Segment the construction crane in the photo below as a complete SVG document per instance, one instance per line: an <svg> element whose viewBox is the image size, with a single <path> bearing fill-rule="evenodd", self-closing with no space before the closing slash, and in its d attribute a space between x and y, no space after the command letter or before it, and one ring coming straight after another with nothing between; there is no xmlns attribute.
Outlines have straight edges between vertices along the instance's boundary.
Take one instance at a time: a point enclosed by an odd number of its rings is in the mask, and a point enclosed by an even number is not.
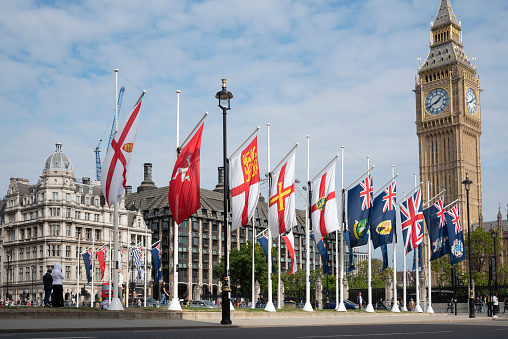
<svg viewBox="0 0 508 339"><path fill-rule="evenodd" d="M94 151L96 156L96 180L100 182L101 168L100 149L100 145L102 141L102 137ZM124 93L126 88L122 86L119 92L118 101L118 117L119 117ZM113 118L113 121L109 139L108 144L107 150L108 150L115 133L115 121ZM104 133L103 136L104 138Z"/></svg>

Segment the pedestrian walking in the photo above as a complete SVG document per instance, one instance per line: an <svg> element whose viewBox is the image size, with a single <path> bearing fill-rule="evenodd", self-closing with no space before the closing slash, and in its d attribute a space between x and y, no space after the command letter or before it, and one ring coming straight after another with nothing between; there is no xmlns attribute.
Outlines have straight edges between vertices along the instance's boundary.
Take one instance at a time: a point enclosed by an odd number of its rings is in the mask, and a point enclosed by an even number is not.
<svg viewBox="0 0 508 339"><path fill-rule="evenodd" d="M362 307L364 301L362 296L361 293L360 291L357 297L357 303L361 311L363 309L363 305Z"/></svg>
<svg viewBox="0 0 508 339"><path fill-rule="evenodd" d="M452 314L454 311L454 300L452 297L451 299L448 303L446 312L445 313L449 312L447 311L450 310Z"/></svg>
<svg viewBox="0 0 508 339"><path fill-rule="evenodd" d="M43 276L44 292L45 290L44 305L42 306L50 307L49 301L52 291L53 278L52 277L52 269L48 268L47 273Z"/></svg>
<svg viewBox="0 0 508 339"><path fill-rule="evenodd" d="M63 299L63 286L62 281L64 278L63 274L61 271L61 264L59 263L55 263L54 268L52 272L53 283L52 284L53 293L52 304L53 307L62 307L64 306Z"/></svg>
<svg viewBox="0 0 508 339"><path fill-rule="evenodd" d="M168 296L169 298L169 295L166 290L166 288L165 281L163 281L161 285L160 291L161 297L161 299L159 303L159 306L163 304L163 302L166 307L166 301Z"/></svg>

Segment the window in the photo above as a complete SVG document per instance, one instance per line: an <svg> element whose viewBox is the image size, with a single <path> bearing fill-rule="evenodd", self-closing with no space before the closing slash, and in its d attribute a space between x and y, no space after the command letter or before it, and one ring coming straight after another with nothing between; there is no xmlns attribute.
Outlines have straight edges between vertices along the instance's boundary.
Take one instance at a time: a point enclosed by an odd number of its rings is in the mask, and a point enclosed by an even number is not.
<svg viewBox="0 0 508 339"><path fill-rule="evenodd" d="M25 235L25 231L24 230L20 230L19 232L20 236L20 240L24 240Z"/></svg>
<svg viewBox="0 0 508 339"><path fill-rule="evenodd" d="M86 239L88 240L92 240L92 230L89 228L88 228L85 230L86 234Z"/></svg>
<svg viewBox="0 0 508 339"><path fill-rule="evenodd" d="M56 237L60 236L60 225L55 224L51 224L53 225L50 225L50 235L54 237Z"/></svg>
<svg viewBox="0 0 508 339"><path fill-rule="evenodd" d="M42 244L40 247L40 257L43 258L44 258L44 248Z"/></svg>
<svg viewBox="0 0 508 339"><path fill-rule="evenodd" d="M71 257L71 246L66 246L66 257L69 258Z"/></svg>
<svg viewBox="0 0 508 339"><path fill-rule="evenodd" d="M91 187L88 188L88 193L91 194L93 194L93 188Z"/></svg>
<svg viewBox="0 0 508 339"><path fill-rule="evenodd" d="M83 193L83 187L81 186L79 186L79 192L82 193Z"/></svg>
<svg viewBox="0 0 508 339"><path fill-rule="evenodd" d="M25 277L26 281L30 281L30 267L26 267L25 270Z"/></svg>
<svg viewBox="0 0 508 339"><path fill-rule="evenodd" d="M94 217L94 221L99 222L99 214L95 214Z"/></svg>
<svg viewBox="0 0 508 339"><path fill-rule="evenodd" d="M75 211L75 219L80 219L80 212L79 211Z"/></svg>
<svg viewBox="0 0 508 339"><path fill-rule="evenodd" d="M30 249L28 246L26 249L26 259L30 259Z"/></svg>
<svg viewBox="0 0 508 339"><path fill-rule="evenodd" d="M51 246L47 248L49 248L50 255L54 257L60 257L61 245L51 245Z"/></svg>
<svg viewBox="0 0 508 339"><path fill-rule="evenodd" d="M81 236L82 228L80 227L76 227L76 238L80 238Z"/></svg>
<svg viewBox="0 0 508 339"><path fill-rule="evenodd" d="M23 268L19 268L19 281L23 281Z"/></svg>
<svg viewBox="0 0 508 339"><path fill-rule="evenodd" d="M99 199L95 199L94 204L95 206L99 206Z"/></svg>
<svg viewBox="0 0 508 339"><path fill-rule="evenodd" d="M50 208L50 215L53 216L60 216L60 208Z"/></svg>
<svg viewBox="0 0 508 339"><path fill-rule="evenodd" d="M58 200L58 192L53 192L52 195L52 200Z"/></svg>
<svg viewBox="0 0 508 339"><path fill-rule="evenodd" d="M86 205L89 205L90 203L90 198L88 197L85 198Z"/></svg>
<svg viewBox="0 0 508 339"><path fill-rule="evenodd" d="M71 236L71 227L70 225L66 225L66 236Z"/></svg>
<svg viewBox="0 0 508 339"><path fill-rule="evenodd" d="M65 271L65 279L70 279L71 273L71 268L70 266L66 266Z"/></svg>
<svg viewBox="0 0 508 339"><path fill-rule="evenodd" d="M80 201L80 196L76 195L76 200L75 198L76 203L78 203L79 205Z"/></svg>
<svg viewBox="0 0 508 339"><path fill-rule="evenodd" d="M84 219L88 221L90 220L90 213L89 212L85 212L84 214L85 218Z"/></svg>
<svg viewBox="0 0 508 339"><path fill-rule="evenodd" d="M19 260L24 260L24 249L20 248L22 249L19 249Z"/></svg>
<svg viewBox="0 0 508 339"><path fill-rule="evenodd" d="M70 208L66 208L66 218L70 218L71 216L71 209Z"/></svg>
<svg viewBox="0 0 508 339"><path fill-rule="evenodd" d="M71 197L70 193L66 193L66 201L70 201L71 199Z"/></svg>
<svg viewBox="0 0 508 339"><path fill-rule="evenodd" d="M80 255L82 251L82 247L76 247L76 258L80 258Z"/></svg>
<svg viewBox="0 0 508 339"><path fill-rule="evenodd" d="M37 258L37 248L35 245L32 249L32 258L35 259Z"/></svg>
<svg viewBox="0 0 508 339"><path fill-rule="evenodd" d="M95 240L101 240L101 230L95 230Z"/></svg>

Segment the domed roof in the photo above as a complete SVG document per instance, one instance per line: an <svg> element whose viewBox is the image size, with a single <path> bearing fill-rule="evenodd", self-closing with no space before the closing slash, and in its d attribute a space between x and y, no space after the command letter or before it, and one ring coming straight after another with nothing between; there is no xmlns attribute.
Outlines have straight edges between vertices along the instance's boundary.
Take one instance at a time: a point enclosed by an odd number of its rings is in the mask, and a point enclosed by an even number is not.
<svg viewBox="0 0 508 339"><path fill-rule="evenodd" d="M73 170L71 161L62 151L62 144L57 140L56 146L56 150L53 154L49 155L45 162L44 170L66 170L71 171Z"/></svg>

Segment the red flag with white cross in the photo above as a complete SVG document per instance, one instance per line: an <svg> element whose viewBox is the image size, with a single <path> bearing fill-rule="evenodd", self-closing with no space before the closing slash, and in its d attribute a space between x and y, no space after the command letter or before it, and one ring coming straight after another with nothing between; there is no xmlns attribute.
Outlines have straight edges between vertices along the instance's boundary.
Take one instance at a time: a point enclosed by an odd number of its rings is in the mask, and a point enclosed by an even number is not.
<svg viewBox="0 0 508 339"><path fill-rule="evenodd" d="M295 154L294 152L278 171L272 173L271 177L269 207L269 225L273 238L274 238L288 231L297 224L296 220L295 199L295 186L294 182L295 178Z"/></svg>

